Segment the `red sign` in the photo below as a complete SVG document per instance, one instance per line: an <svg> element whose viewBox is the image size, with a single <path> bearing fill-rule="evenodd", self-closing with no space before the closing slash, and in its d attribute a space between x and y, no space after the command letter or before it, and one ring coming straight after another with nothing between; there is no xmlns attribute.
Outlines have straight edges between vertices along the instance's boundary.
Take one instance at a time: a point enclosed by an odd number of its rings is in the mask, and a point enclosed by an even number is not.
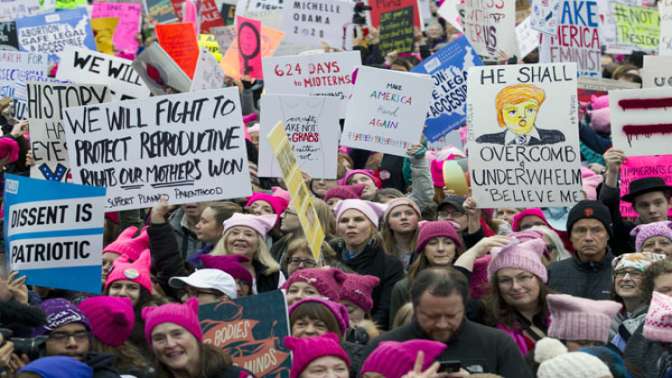
<svg viewBox="0 0 672 378"><path fill-rule="evenodd" d="M199 53L199 49L194 28L191 23L177 23L173 24L158 24L156 27L156 33L159 44L180 67L189 78L193 79L193 75L195 70Z"/></svg>
<svg viewBox="0 0 672 378"><path fill-rule="evenodd" d="M371 9L370 13L373 26L379 29L381 14L402 9L408 7L412 7L413 11L413 26L420 29L421 28L418 4L418 0L373 0L369 1Z"/></svg>

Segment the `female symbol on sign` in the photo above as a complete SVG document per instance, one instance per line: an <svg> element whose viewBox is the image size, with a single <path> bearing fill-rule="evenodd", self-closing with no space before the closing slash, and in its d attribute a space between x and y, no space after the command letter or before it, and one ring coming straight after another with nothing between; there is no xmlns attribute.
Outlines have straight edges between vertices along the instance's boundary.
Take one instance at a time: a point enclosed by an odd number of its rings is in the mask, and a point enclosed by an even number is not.
<svg viewBox="0 0 672 378"><path fill-rule="evenodd" d="M238 28L238 41L239 53L244 62L244 72L246 75L251 73L253 69L248 62L257 56L260 52L260 37L259 30L251 23L247 21L243 21ZM251 53L244 52L246 47L248 51L253 44L254 47ZM240 43L244 41L247 43Z"/></svg>

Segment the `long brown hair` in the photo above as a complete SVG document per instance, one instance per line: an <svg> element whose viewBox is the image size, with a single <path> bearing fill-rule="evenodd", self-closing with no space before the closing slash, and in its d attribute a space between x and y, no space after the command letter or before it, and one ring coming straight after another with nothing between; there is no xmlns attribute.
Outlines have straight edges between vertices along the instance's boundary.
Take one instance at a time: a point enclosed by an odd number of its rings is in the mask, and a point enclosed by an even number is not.
<svg viewBox="0 0 672 378"><path fill-rule="evenodd" d="M497 324L503 324L511 328L520 329L521 326L516 315L516 309L505 301L499 288L499 283L497 274L495 273L491 287L490 294L486 297L484 301L486 308L486 323L493 326ZM535 317L540 317L545 323L549 316L549 312L546 298L550 291L546 285L542 282L540 278L534 275L540 288L539 295L539 299L537 305L539 312Z"/></svg>
<svg viewBox="0 0 672 378"><path fill-rule="evenodd" d="M205 378L210 377L222 372L233 364L231 357L222 349L209 344L199 343L199 371L196 377L191 378ZM156 369L156 378L174 378L173 374L167 366L161 362L154 355L154 365Z"/></svg>
<svg viewBox="0 0 672 378"><path fill-rule="evenodd" d="M408 285L409 289L410 288L416 276L423 270L431 266L429 261L426 256L423 249L415 259L410 265L408 269L407 279L409 284ZM453 241L455 248L455 254L453 260L451 264L455 262L460 255L464 252L464 247L459 245ZM458 238L462 239L461 238L458 233ZM464 243L461 244L464 245Z"/></svg>

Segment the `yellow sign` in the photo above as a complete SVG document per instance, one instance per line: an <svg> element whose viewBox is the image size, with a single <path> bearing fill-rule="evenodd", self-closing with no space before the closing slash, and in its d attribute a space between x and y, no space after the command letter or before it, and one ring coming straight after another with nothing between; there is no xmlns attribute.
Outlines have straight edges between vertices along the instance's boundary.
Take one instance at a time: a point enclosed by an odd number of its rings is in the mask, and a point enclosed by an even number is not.
<svg viewBox="0 0 672 378"><path fill-rule="evenodd" d="M320 223L313 203L313 199L304 180L301 172L298 166L282 122L278 122L269 133L267 137L276 158L282 171L284 180L290 193L291 199L291 204L297 213L301 225L314 257L316 260L320 260L321 250L321 246L324 240L325 235Z"/></svg>
<svg viewBox="0 0 672 378"><path fill-rule="evenodd" d="M95 38L96 44L96 48L99 52L110 55L114 55L115 53L113 41L113 36L119 21L118 17L106 17L104 18L95 18L91 20L91 25Z"/></svg>
<svg viewBox="0 0 672 378"><path fill-rule="evenodd" d="M200 34L198 38L198 43L199 47L208 49L210 53L212 53L215 58L217 62L220 62L222 57L219 44L213 35L209 34Z"/></svg>

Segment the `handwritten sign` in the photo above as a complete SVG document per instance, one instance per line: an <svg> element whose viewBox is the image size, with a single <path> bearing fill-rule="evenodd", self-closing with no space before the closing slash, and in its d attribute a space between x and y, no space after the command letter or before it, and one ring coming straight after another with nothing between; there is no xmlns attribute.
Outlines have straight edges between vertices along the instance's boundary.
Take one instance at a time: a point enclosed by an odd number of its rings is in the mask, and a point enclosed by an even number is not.
<svg viewBox="0 0 672 378"><path fill-rule="evenodd" d="M216 58L205 48L201 50L195 73L192 82L190 90L191 92L202 90L224 88L225 86L225 74L218 64Z"/></svg>
<svg viewBox="0 0 672 378"><path fill-rule="evenodd" d="M45 180L66 181L70 170L68 161L67 148L65 142L65 134L62 123L64 108L107 102L111 99L108 87L101 85L87 85L29 82L27 88L28 119L30 126L30 142L34 163L30 171L31 177Z"/></svg>
<svg viewBox="0 0 672 378"><path fill-rule="evenodd" d="M467 83L466 78L468 68L482 64L480 59L464 36L462 36L447 46L441 49L412 69L412 73L431 74L434 83L434 87L425 123L424 134L427 139L432 142L436 141L446 134L464 125L466 118Z"/></svg>
<svg viewBox="0 0 672 378"><path fill-rule="evenodd" d="M110 88L113 101L149 97L150 91L143 83L139 75L134 69L130 60L116 57L90 50L80 48L68 47L59 54L61 61L56 77L60 80L65 80L77 83L107 84Z"/></svg>
<svg viewBox="0 0 672 378"><path fill-rule="evenodd" d="M5 190L3 198L5 247L10 263L10 269L26 276L28 284L45 287L88 292L96 294L101 291L101 265L102 259L105 188L89 187L51 181L37 180L25 177L7 174L5 178Z"/></svg>
<svg viewBox="0 0 672 378"><path fill-rule="evenodd" d="M170 0L144 0L145 8L147 14L150 19L156 23L170 23L178 21L177 15L175 14L174 9Z"/></svg>
<svg viewBox="0 0 672 378"><path fill-rule="evenodd" d="M655 56L645 55L643 58L643 68L641 72L642 82L643 88L658 87L672 87L672 56Z"/></svg>
<svg viewBox="0 0 672 378"><path fill-rule="evenodd" d="M231 356L235 365L246 369L258 377L266 377L289 378L291 365L289 352L282 342L285 336L289 336L289 325L286 301L281 291L277 290L271 292L239 298L233 301L200 306L199 311L200 324L203 331L203 342L223 349Z"/></svg>
<svg viewBox="0 0 672 378"><path fill-rule="evenodd" d="M336 0L296 0L283 9L284 18L283 27L287 41L309 47L321 47L321 43L325 43L330 46L338 47L342 45L344 37L345 25L352 23L353 11L353 4L348 2Z"/></svg>
<svg viewBox="0 0 672 378"><path fill-rule="evenodd" d="M155 42L144 50L133 62L132 66L153 95L161 95L175 93L189 92L192 84L191 80L170 56L163 50L159 44Z"/></svg>
<svg viewBox="0 0 672 378"><path fill-rule="evenodd" d="M468 124L469 172L473 194L479 206L483 208L506 207L570 207L582 199L578 123L577 81L576 63L472 67L468 76Z"/></svg>
<svg viewBox="0 0 672 378"><path fill-rule="evenodd" d="M95 42L90 25L87 11L83 8L77 8L72 10L68 10L17 19L17 30L21 51L48 53L50 62L57 62L58 55L66 46L83 47L95 50Z"/></svg>
<svg viewBox="0 0 672 378"><path fill-rule="evenodd" d="M560 20L560 8L563 4L563 0L532 0L532 9L529 22L530 28L539 32L549 34L555 34Z"/></svg>
<svg viewBox="0 0 672 378"><path fill-rule="evenodd" d="M16 51L19 49L17 32L16 29L16 23L13 21L9 21L7 22L0 22L0 50Z"/></svg>
<svg viewBox="0 0 672 378"><path fill-rule="evenodd" d="M40 6L40 0L2 0L0 3L0 21L13 21L19 18L35 15L41 11Z"/></svg>
<svg viewBox="0 0 672 378"><path fill-rule="evenodd" d="M210 33L211 27L221 27L226 25L215 0L201 0L199 12L200 12L200 22L201 20L200 29L200 33Z"/></svg>
<svg viewBox="0 0 672 378"><path fill-rule="evenodd" d="M141 26L142 8L141 4L129 3L99 3L93 4L92 14L92 18L115 17L119 19L119 23L116 28L113 37L113 42L118 56L130 59L135 58L139 47L139 43L137 37L141 30Z"/></svg>
<svg viewBox="0 0 672 378"><path fill-rule="evenodd" d="M381 27L381 18L384 13L390 12L405 8L412 7L412 24L414 27L421 28L420 16L418 6L418 2L415 0L399 0L395 1L385 0L373 0L369 2L372 25L377 28Z"/></svg>
<svg viewBox="0 0 672 378"><path fill-rule="evenodd" d="M220 51L220 57L218 61L221 61L222 57L222 53L233 43L236 38L236 30L235 25L228 25L230 26L219 27L215 27L210 30L212 36L216 41L217 44Z"/></svg>
<svg viewBox="0 0 672 378"><path fill-rule="evenodd" d="M206 48L215 58L217 62L221 61L222 56L219 44L217 40L214 35L210 34L200 34L198 40L198 45L201 49Z"/></svg>
<svg viewBox="0 0 672 378"><path fill-rule="evenodd" d="M45 81L48 77L48 55L39 53L31 53L11 51L0 51L0 97L10 97L14 99L14 116L18 119L25 119L27 116L26 105L26 85L28 81Z"/></svg>
<svg viewBox="0 0 672 378"><path fill-rule="evenodd" d="M623 150L626 156L645 156L667 154L670 146L672 130L672 88L668 87L653 88L609 91L611 122L611 136L614 147Z"/></svg>
<svg viewBox="0 0 672 378"><path fill-rule="evenodd" d="M243 17L236 17L236 24L237 44L240 68L240 74L249 76L258 79L263 79L263 74L261 64L261 30L262 26L261 21Z"/></svg>
<svg viewBox="0 0 672 378"><path fill-rule="evenodd" d="M64 119L68 154L74 182L87 185L104 186L108 188L106 209L112 211L151 207L163 195L167 195L171 203L177 204L242 197L251 194L238 88L220 89L95 105L66 109Z"/></svg>
<svg viewBox="0 0 672 378"><path fill-rule="evenodd" d="M200 49L199 49L195 32L193 25L189 23L178 23L174 24L160 24L156 26L156 33L159 44L178 65L189 78L193 78L194 73Z"/></svg>
<svg viewBox="0 0 672 378"><path fill-rule="evenodd" d="M337 166L337 152L340 128L338 110L338 100L331 97L319 97L280 95L267 95L261 96L261 124L260 135L268 135L277 122L283 122L288 139L294 151L299 169L314 178L335 179ZM278 166L268 141L264 138L260 138L258 176L263 177L282 177L282 172Z"/></svg>
<svg viewBox="0 0 672 378"><path fill-rule="evenodd" d="M620 195L623 196L627 194L629 190L629 186L632 181L642 178L655 176L663 179L668 185L672 185L672 155L659 155L653 156L627 157L621 167L619 178ZM635 218L639 215L633 208L631 203L624 201L620 201L620 211L622 216ZM672 209L668 211L668 215L672 217Z"/></svg>
<svg viewBox="0 0 672 378"><path fill-rule="evenodd" d="M660 18L660 35L659 50L658 54L661 56L672 56L672 0L662 0L658 2L658 6Z"/></svg>
<svg viewBox="0 0 672 378"><path fill-rule="evenodd" d="M463 3L463 0L444 0L437 12L441 17L448 21L448 23L454 27L459 31L462 32L463 30L461 22L461 18L460 14L458 10L458 3Z"/></svg>
<svg viewBox="0 0 672 378"><path fill-rule="evenodd" d="M399 53L410 52L414 49L415 34L413 24L413 7L408 7L389 11L381 13L380 18L380 42L379 46L383 54L395 51Z"/></svg>
<svg viewBox="0 0 672 378"><path fill-rule="evenodd" d="M346 146L400 156L406 156L406 149L412 145L419 143L426 114L432 96L433 82L430 76L403 72L379 69L363 66L359 70L357 79L353 91L353 95L348 104L344 129L341 144Z"/></svg>
<svg viewBox="0 0 672 378"><path fill-rule="evenodd" d="M578 66L578 72L580 76L601 76L601 50L599 30L598 6L596 0L564 0L561 12L560 23L557 27L554 35L543 34L540 50L540 61L548 63L561 62L576 62Z"/></svg>
<svg viewBox="0 0 672 378"><path fill-rule="evenodd" d="M517 42L515 36L515 2L500 0L491 1L477 0L465 0L461 8L464 13L462 21L464 32L471 44L481 56L488 58L492 60L497 60L502 53L511 56L515 55L517 48Z"/></svg>
<svg viewBox="0 0 672 378"><path fill-rule="evenodd" d="M115 55L115 49L113 39L114 34L119 23L119 18L115 17L106 17L102 18L95 18L91 20L91 27L95 38L96 46L96 50L102 53L110 55Z"/></svg>
<svg viewBox="0 0 672 378"><path fill-rule="evenodd" d="M87 0L56 0L56 9L74 9L80 7L86 6L87 4Z"/></svg>
<svg viewBox="0 0 672 378"><path fill-rule="evenodd" d="M616 31L616 42L612 47L622 51L626 51L630 52L634 50L653 53L657 52L660 41L660 20L657 8L649 8L626 5L613 0L610 5L612 8L615 19Z"/></svg>
<svg viewBox="0 0 672 378"><path fill-rule="evenodd" d="M273 55L284 37L284 33L280 30L265 26L260 29L260 44L255 46L256 41L256 35L253 23L249 23L244 28L244 34L242 37L243 44L252 43L244 48L244 53L247 58L240 55L239 43L241 42L241 38L236 34L237 38L231 44L222 59L220 63L227 76L237 79L240 78L245 69L245 59L247 59L248 67L251 72L263 73L261 66L256 67L257 55L261 58Z"/></svg>

